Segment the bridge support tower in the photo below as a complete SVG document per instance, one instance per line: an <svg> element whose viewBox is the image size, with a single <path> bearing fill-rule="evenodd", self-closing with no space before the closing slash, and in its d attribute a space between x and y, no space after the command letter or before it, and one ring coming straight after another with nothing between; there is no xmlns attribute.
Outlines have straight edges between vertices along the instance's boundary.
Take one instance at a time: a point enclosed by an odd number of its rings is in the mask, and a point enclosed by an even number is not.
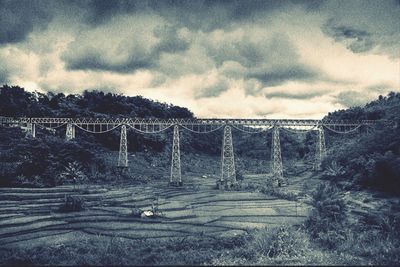
<svg viewBox="0 0 400 267"><path fill-rule="evenodd" d="M221 157L222 155L221 164L221 176L219 181L217 181L217 187L220 189L228 189L228 190L237 188L238 184L236 178L235 163L234 159L233 144L232 138L231 127L227 125L224 128L224 132L222 150Z"/></svg>
<svg viewBox="0 0 400 267"><path fill-rule="evenodd" d="M181 168L180 155L179 134L179 127L180 126L176 125L174 127L173 138L172 151L171 168L170 181L170 185L175 186L182 186Z"/></svg>
<svg viewBox="0 0 400 267"><path fill-rule="evenodd" d="M34 123L29 123L31 122L27 123L27 132L26 136L29 136L35 138L36 136L36 128Z"/></svg>
<svg viewBox="0 0 400 267"><path fill-rule="evenodd" d="M281 186L285 184L285 182L283 176L283 167L281 153L280 141L279 132L279 128L278 126L274 126L273 128L271 152L272 162L272 178L274 182L277 182L278 186Z"/></svg>
<svg viewBox="0 0 400 267"><path fill-rule="evenodd" d="M120 145L118 162L118 166L120 167L124 167L124 168L128 167L128 162L127 143L127 132L126 125L122 125L121 128Z"/></svg>
<svg viewBox="0 0 400 267"><path fill-rule="evenodd" d="M67 124L66 133L66 139L69 140L74 139L75 137L75 126L73 124L69 123Z"/></svg>
<svg viewBox="0 0 400 267"><path fill-rule="evenodd" d="M318 139L316 143L316 158L314 166L314 170L318 171L319 170L321 169L321 164L326 154L326 150L324 133L323 126L319 126L318 129Z"/></svg>

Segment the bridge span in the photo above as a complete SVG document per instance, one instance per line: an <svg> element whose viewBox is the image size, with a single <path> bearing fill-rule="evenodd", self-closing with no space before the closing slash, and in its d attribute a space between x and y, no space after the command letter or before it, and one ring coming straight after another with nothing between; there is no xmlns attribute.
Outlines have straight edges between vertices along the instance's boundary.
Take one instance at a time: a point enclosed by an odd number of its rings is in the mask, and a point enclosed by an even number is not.
<svg viewBox="0 0 400 267"><path fill-rule="evenodd" d="M20 127L26 130L27 136L36 137L36 127L51 130L66 126L66 139L71 140L75 138L76 129L95 134L106 133L120 128L121 130L118 166L124 168L128 167L127 136L127 126L138 133L149 134L160 133L173 127L173 137L170 184L180 186L182 182L180 158L179 137L180 128L194 133L207 134L223 128L223 137L221 153L221 175L217 183L219 187L228 188L233 188L237 185L231 128L246 133L256 133L272 131L271 159L272 163L272 177L279 186L284 185L288 182L284 178L279 133L281 129L296 134L303 134L312 131L317 133L316 151L314 169L318 170L326 153L324 130L331 131L340 134L346 134L377 127L398 127L394 121L384 120L361 120L357 121L333 120L289 119L187 119L175 118L167 119L145 118L117 118L113 119L97 118L48 118L38 117L34 118L20 117L0 117L0 125Z"/></svg>

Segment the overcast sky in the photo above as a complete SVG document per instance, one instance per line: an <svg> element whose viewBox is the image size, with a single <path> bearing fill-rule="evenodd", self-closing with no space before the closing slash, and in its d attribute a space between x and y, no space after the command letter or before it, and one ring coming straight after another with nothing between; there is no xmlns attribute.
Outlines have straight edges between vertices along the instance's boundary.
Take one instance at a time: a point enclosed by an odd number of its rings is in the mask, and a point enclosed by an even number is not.
<svg viewBox="0 0 400 267"><path fill-rule="evenodd" d="M38 1L0 1L0 84L21 85L29 91L75 93L95 89L127 95L141 95L148 98L187 107L199 117L304 118L322 118L327 112L352 106L364 104L382 94L400 90L400 0L326 1L203 1L199 0L187 1Z"/></svg>

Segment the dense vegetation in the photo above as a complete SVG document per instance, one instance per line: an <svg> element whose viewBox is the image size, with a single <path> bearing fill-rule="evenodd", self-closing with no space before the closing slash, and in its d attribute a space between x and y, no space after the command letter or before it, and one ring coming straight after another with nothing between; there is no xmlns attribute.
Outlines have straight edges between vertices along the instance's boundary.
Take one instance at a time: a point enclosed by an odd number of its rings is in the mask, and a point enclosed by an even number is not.
<svg viewBox="0 0 400 267"><path fill-rule="evenodd" d="M336 182L341 186L347 189L352 189L369 188L400 195L400 128L384 127L383 125L379 125L370 129L363 129L361 134L353 135L349 135L349 138L335 138L334 134L326 131L329 150L328 155L323 164L325 171L324 178ZM385 97L380 96L379 99L368 104L364 108L358 107L338 111L328 114L327 119L349 120L368 119L375 119L392 120L399 124L400 120L400 93L392 93Z"/></svg>

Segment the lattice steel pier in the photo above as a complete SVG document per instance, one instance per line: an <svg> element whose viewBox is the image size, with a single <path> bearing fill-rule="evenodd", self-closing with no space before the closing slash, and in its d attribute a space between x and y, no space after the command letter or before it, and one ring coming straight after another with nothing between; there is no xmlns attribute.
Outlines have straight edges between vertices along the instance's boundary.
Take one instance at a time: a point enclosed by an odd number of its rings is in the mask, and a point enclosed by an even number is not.
<svg viewBox="0 0 400 267"><path fill-rule="evenodd" d="M233 142L232 138L231 127L227 125L224 127L223 140L221 152L221 173L220 180L217 184L218 188L223 189L234 189L237 185L235 165L233 146Z"/></svg>
<svg viewBox="0 0 400 267"><path fill-rule="evenodd" d="M171 168L170 185L177 186L182 186L181 168L180 155L179 134L179 128L176 124L174 127L173 138L172 151Z"/></svg>
<svg viewBox="0 0 400 267"><path fill-rule="evenodd" d="M125 170L128 165L127 136L127 127L139 133L146 134L160 133L172 127L174 131L172 143L171 171L169 180L170 184L182 185L182 179L179 140L179 129L181 128L188 131L201 134L207 134L223 128L223 133L221 155L221 174L217 182L221 188L235 188L237 184L232 135L231 129L246 133L259 133L273 130L272 135L271 158L272 162L271 175L281 185L285 184L281 151L281 144L279 134L280 129L296 134L302 134L312 131L317 132L317 136L314 169L320 170L321 163L326 153L325 137L324 133L325 129L335 133L342 134L354 133L363 126L370 127L398 127L394 121L386 120L339 121L325 120L265 119L170 119L166 120L160 119L127 118L119 119L54 118L26 118L0 117L0 125L4 126L19 127L25 130L28 136L36 138L36 127L54 132L58 128L66 126L66 139L71 140L75 138L75 129L95 134L106 133L121 128L120 145L119 149L118 166Z"/></svg>

